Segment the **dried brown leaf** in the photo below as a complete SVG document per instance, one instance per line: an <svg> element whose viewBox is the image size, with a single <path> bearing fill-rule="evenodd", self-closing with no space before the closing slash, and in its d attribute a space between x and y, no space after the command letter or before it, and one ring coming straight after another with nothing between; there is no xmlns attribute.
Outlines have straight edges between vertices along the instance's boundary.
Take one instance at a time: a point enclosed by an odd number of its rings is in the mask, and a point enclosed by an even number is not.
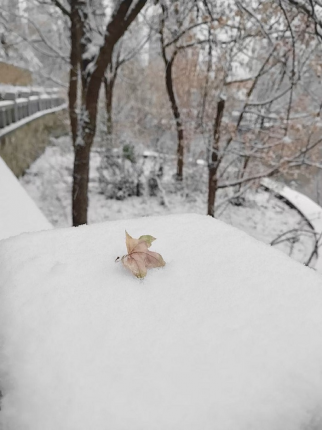
<svg viewBox="0 0 322 430"><path fill-rule="evenodd" d="M152 236L148 235L143 235L138 239L132 238L126 231L126 245L128 254L122 257L122 262L124 266L133 273L136 277L141 278L145 278L148 268L163 267L165 264L165 262L160 254L153 252L148 249L156 238Z"/></svg>

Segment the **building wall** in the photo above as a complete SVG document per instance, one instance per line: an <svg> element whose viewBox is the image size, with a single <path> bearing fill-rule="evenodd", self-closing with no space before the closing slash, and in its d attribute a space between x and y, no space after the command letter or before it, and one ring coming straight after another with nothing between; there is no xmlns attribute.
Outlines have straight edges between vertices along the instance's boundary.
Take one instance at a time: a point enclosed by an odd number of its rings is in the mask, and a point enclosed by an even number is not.
<svg viewBox="0 0 322 430"><path fill-rule="evenodd" d="M26 170L42 153L49 143L51 134L58 136L68 133L67 111L63 110L58 112L45 115L28 123L24 126L20 127L0 138L0 156L5 161L8 166L17 177L21 176Z"/></svg>
<svg viewBox="0 0 322 430"><path fill-rule="evenodd" d="M30 71L4 62L0 62L0 84L21 85L32 85L32 76Z"/></svg>

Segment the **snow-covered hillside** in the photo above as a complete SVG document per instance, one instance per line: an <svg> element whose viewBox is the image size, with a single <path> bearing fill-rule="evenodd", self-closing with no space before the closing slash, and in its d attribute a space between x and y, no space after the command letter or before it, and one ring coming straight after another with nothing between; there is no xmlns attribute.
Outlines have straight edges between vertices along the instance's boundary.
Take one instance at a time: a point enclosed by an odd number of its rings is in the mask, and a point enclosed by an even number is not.
<svg viewBox="0 0 322 430"><path fill-rule="evenodd" d="M219 221L201 215L175 215L108 222L101 224L26 234L0 242L0 322L2 411L1 418L3 429L28 430L172 430L289 430L320 429L322 425L322 281L320 275L292 260L282 253ZM161 253L167 264L163 269L150 269L144 281L138 280L113 260L126 253L124 229L135 238L148 233L156 237L151 249Z"/></svg>

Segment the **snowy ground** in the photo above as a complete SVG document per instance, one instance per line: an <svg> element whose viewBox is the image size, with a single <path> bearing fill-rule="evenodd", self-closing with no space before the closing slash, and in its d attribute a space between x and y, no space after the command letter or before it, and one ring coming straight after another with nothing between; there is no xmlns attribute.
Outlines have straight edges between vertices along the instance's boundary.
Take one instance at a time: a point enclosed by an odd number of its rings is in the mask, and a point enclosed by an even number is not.
<svg viewBox="0 0 322 430"><path fill-rule="evenodd" d="M221 206L218 211L218 218L248 233L256 238L269 244L280 235L290 230L296 229L305 230L299 235L288 234L276 246L297 260L303 262L307 261L314 247L314 240L310 228L300 215L269 193L260 190L248 192L245 206L239 207L228 204ZM73 156L69 139L64 137L59 139L54 139L43 155L36 161L20 181L51 223L57 227L71 226L71 196ZM167 205L161 205L158 197L131 197L123 201L107 199L100 192L97 170L100 160L100 156L94 149L91 159L89 223L141 217L146 216L182 213L192 213L206 214L206 192L194 191L187 193L178 192L166 194ZM202 165L198 169L205 169Z"/></svg>
<svg viewBox="0 0 322 430"><path fill-rule="evenodd" d="M22 235L0 242L0 377L3 396L0 419L4 430L215 430L320 430L322 426L322 278L310 269L298 264L277 250L266 246L231 226L205 216L193 215L176 215L126 220ZM158 238L151 247L165 258L166 266L161 269L151 269L143 281L138 280L113 259L125 253L125 229L134 237L149 233Z"/></svg>
<svg viewBox="0 0 322 430"><path fill-rule="evenodd" d="M44 216L31 198L0 156L0 240L26 232L45 230L53 227Z"/></svg>

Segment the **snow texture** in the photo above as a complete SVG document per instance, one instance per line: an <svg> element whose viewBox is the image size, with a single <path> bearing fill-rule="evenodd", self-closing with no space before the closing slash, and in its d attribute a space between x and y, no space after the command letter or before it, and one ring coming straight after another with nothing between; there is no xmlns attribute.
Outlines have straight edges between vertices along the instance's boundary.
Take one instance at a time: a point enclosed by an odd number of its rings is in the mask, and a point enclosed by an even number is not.
<svg viewBox="0 0 322 430"><path fill-rule="evenodd" d="M0 156L0 200L1 204L0 217L0 240L26 232L45 230L52 228L52 226L41 212L33 201L22 187L17 179L5 163Z"/></svg>
<svg viewBox="0 0 322 430"><path fill-rule="evenodd" d="M0 297L1 387L3 394L1 419L4 430L197 430L316 430L322 428L322 279L320 275L292 260L282 253L221 222L205 216L189 214L116 221L82 227L60 229L20 236L0 242ZM134 238L146 233L157 237L151 248L161 253L167 263L163 269L151 269L143 282L135 278L114 260L125 253L125 228Z"/></svg>
<svg viewBox="0 0 322 430"><path fill-rule="evenodd" d="M162 180L162 187L172 184L165 193L166 204L161 204L160 197L135 196L122 200L106 199L100 186L98 169L102 161L100 153L92 149L90 163L89 205L88 216L89 224L101 222L150 216L184 213L196 213L205 214L207 210L207 198L208 174L207 167L203 165L187 165L184 184L187 194L173 191L173 176L176 170L175 159L173 164L169 163L164 163L164 176ZM56 227L68 227L72 225L71 214L72 177L73 165L73 152L70 138L65 136L58 139L51 139L51 145L46 147L45 151L30 167L20 179L20 183L34 200L50 222ZM262 241L269 244L278 236L293 229L303 230L311 230L305 219L295 210L290 208L283 202L272 194L259 189L255 192L250 190L244 194L245 204L239 207L228 203L221 205L222 199L218 191L219 208L215 214L218 218L244 231ZM284 241L275 246L302 263L307 261L315 246L314 234L307 234L299 233L298 240ZM151 159L145 159L147 170L146 175L149 174L149 161L153 158L150 151L143 154ZM200 190L194 188L199 181Z"/></svg>
<svg viewBox="0 0 322 430"><path fill-rule="evenodd" d="M308 197L301 193L286 186L282 184L277 183L268 178L264 178L261 182L270 189L273 190L292 204L296 207L299 212L303 214L313 227L318 239L322 238L322 208L316 203ZM319 250L317 261L315 266L316 270L322 273L322 259L321 250ZM319 244L321 241L319 239Z"/></svg>

